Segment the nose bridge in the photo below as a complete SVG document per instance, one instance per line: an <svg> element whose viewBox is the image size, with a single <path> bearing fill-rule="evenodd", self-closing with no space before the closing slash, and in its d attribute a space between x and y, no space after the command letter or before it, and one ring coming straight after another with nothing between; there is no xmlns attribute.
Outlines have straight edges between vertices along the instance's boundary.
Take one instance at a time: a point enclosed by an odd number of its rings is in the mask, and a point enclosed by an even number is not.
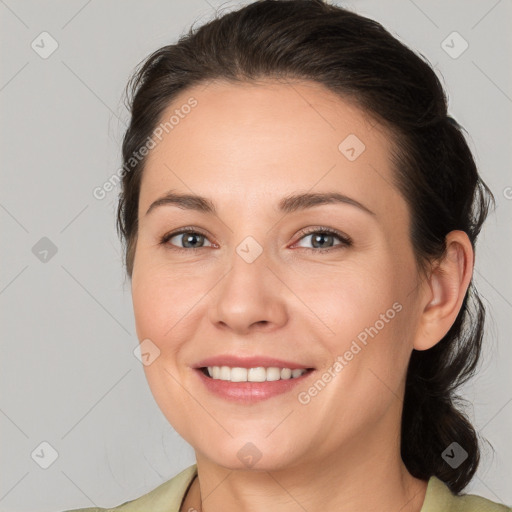
<svg viewBox="0 0 512 512"><path fill-rule="evenodd" d="M262 244L251 235L247 235L235 248L235 253L248 265L250 265L259 259L260 261L266 259L268 248L264 258L260 258L264 252L264 248Z"/></svg>
<svg viewBox="0 0 512 512"><path fill-rule="evenodd" d="M272 266L268 256L268 252L257 239L249 234L236 245L229 257L229 270L222 280L217 291L212 308L213 315L211 319L215 323L221 322L235 330L244 331L254 323L277 324L284 322L285 310L280 282L273 274L269 267Z"/></svg>
<svg viewBox="0 0 512 512"><path fill-rule="evenodd" d="M230 270L226 277L226 287L231 289L230 291L240 296L248 294L253 296L264 293L265 284L268 280L267 273L270 273L268 266L269 262L268 253L260 243L251 234L242 239L234 248L234 250L230 256Z"/></svg>

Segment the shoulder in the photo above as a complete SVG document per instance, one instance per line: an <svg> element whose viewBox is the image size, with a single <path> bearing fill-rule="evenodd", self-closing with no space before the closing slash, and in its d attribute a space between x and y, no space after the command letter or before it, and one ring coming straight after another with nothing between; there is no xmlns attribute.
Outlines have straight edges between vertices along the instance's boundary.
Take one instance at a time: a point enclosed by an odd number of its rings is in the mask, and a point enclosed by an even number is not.
<svg viewBox="0 0 512 512"><path fill-rule="evenodd" d="M457 495L453 494L445 483L433 475L429 480L424 503L421 512L512 512L512 508L476 495L467 494Z"/></svg>
<svg viewBox="0 0 512 512"><path fill-rule="evenodd" d="M197 473L197 465L194 464L148 493L138 498L123 503L112 508L101 508L95 507L69 510L64 512L139 512L142 510L151 510L151 512L178 512L183 498L190 484Z"/></svg>

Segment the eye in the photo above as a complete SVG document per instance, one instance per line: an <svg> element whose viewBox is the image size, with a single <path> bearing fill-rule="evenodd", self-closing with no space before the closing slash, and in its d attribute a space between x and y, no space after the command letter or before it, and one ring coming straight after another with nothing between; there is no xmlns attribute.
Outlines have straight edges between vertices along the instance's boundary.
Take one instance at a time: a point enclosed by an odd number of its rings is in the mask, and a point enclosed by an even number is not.
<svg viewBox="0 0 512 512"><path fill-rule="evenodd" d="M178 250L196 250L207 246L203 246L199 245L207 240L206 236L196 230L188 228L184 228L178 231L164 235L160 240L160 244L164 245L170 243L173 247L171 248ZM174 245L176 244L171 241L175 238L183 244L182 247ZM211 247L213 244L209 243Z"/></svg>
<svg viewBox="0 0 512 512"><path fill-rule="evenodd" d="M352 245L352 240L347 236L336 230L319 227L315 227L302 234L300 241L310 237L314 248L302 247L310 251L323 253L328 252L337 248L341 249ZM164 235L160 241L160 245L170 245L173 250L182 251L192 251L215 245L209 242L206 236L196 229L188 228L183 228L184 229ZM171 240L176 238L182 245L181 247ZM332 245L333 239L338 239L340 243ZM210 245L202 245L206 242Z"/></svg>
<svg viewBox="0 0 512 512"><path fill-rule="evenodd" d="M300 240L303 240L310 237L313 248L304 247L307 249L314 252L326 252L347 247L352 245L352 240L347 236L336 230L325 228L312 228L303 235ZM334 245L328 245L335 240L333 239L338 239L341 243Z"/></svg>

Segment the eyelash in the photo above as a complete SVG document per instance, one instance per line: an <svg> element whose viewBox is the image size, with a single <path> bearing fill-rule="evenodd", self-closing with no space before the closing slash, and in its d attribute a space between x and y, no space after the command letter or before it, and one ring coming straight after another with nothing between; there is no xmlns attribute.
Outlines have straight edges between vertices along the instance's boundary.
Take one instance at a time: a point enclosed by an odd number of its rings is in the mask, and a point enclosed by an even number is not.
<svg viewBox="0 0 512 512"><path fill-rule="evenodd" d="M329 235L333 235L340 240L341 243L332 247L325 249L309 248L301 247L305 250L316 253L324 253L343 248L350 247L353 242L349 237L336 230L328 228L318 227L320 228L313 228L302 233L298 241L298 242L307 236L312 234L316 234L320 233ZM184 234L199 234L207 239L206 235L196 228L188 227L166 234L160 240L160 245L166 245L170 239L176 236ZM207 247L187 248L183 248L168 244L169 248L181 252L188 252L201 250Z"/></svg>

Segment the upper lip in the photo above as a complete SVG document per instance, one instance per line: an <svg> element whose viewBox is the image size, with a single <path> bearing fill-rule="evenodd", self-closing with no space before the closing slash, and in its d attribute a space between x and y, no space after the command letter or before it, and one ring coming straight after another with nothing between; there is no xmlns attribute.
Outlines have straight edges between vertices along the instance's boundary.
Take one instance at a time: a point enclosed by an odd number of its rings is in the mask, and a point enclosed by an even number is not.
<svg viewBox="0 0 512 512"><path fill-rule="evenodd" d="M202 360L193 366L196 368L201 368L211 366L224 366L245 368L268 367L273 367L295 369L304 369L314 368L310 365L288 361L266 356L260 356L256 355L247 357L243 357L227 354L223 355L218 355Z"/></svg>

